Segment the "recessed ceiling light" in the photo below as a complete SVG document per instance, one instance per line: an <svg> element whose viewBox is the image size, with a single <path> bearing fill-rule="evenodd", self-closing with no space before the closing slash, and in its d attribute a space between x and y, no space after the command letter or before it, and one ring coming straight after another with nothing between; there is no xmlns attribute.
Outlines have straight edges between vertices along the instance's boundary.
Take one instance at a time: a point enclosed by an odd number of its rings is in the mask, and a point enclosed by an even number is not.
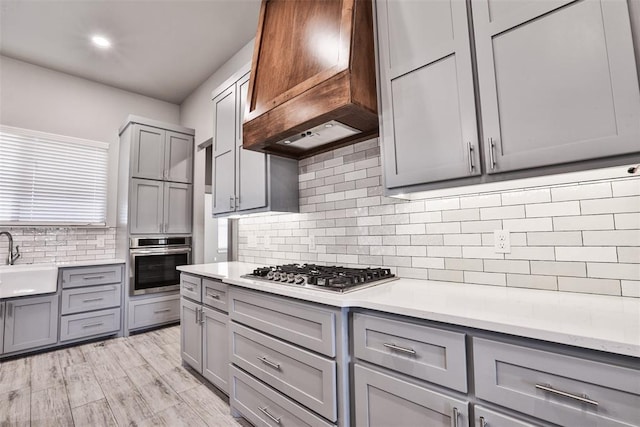
<svg viewBox="0 0 640 427"><path fill-rule="evenodd" d="M106 38L102 36L97 35L93 35L95 36L92 36L91 41L97 46L105 49L110 47L111 46L111 42Z"/></svg>

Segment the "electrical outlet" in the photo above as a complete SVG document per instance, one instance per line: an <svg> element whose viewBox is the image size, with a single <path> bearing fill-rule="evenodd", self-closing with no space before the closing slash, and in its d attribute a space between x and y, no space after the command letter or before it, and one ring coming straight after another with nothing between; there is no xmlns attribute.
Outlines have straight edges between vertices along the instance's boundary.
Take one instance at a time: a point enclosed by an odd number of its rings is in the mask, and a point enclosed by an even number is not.
<svg viewBox="0 0 640 427"><path fill-rule="evenodd" d="M316 235L309 235L308 238L308 249L311 251L316 249L315 236Z"/></svg>
<svg viewBox="0 0 640 427"><path fill-rule="evenodd" d="M508 230L494 230L494 249L496 253L510 253L511 251L510 238L510 234Z"/></svg>

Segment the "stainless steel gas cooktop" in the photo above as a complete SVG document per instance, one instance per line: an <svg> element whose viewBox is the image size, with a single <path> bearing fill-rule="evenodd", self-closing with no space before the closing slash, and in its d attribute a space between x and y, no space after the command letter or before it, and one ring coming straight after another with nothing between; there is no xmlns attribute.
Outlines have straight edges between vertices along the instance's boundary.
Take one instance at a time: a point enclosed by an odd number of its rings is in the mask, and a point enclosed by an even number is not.
<svg viewBox="0 0 640 427"><path fill-rule="evenodd" d="M349 268L337 266L324 266L312 264L289 264L283 265L257 268L252 273L241 277L257 280L305 288L344 293L388 282L397 278L386 268Z"/></svg>

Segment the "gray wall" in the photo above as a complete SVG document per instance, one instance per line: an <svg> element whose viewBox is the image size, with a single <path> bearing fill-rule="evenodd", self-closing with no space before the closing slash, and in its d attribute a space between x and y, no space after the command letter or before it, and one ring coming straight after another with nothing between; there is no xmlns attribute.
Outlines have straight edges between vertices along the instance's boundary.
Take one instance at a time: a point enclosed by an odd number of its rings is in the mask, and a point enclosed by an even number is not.
<svg viewBox="0 0 640 427"><path fill-rule="evenodd" d="M177 105L129 92L3 56L0 56L0 124L80 138L106 142L110 143L109 208L109 223L114 225L116 208L115 198L117 189L118 128L122 125L129 114L133 114L173 123L179 123L180 109Z"/></svg>
<svg viewBox="0 0 640 427"><path fill-rule="evenodd" d="M217 70L211 76L186 98L180 107L180 125L196 129L195 140L196 146L212 137L213 125L213 116L211 102L211 93L241 68L245 64L251 61L254 41L252 40ZM199 150L194 149L194 199L193 248L193 263L204 263L204 239L213 239L214 236L205 234L205 225L204 210L206 150Z"/></svg>

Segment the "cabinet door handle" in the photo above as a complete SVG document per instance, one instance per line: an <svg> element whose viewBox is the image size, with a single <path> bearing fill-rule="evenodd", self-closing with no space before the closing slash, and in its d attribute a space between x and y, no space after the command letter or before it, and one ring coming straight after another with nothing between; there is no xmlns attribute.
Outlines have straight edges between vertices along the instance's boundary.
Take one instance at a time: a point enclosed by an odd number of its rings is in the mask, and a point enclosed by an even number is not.
<svg viewBox="0 0 640 427"><path fill-rule="evenodd" d="M277 370L280 370L280 364L273 362L269 360L264 356L259 356L256 358L265 364Z"/></svg>
<svg viewBox="0 0 640 427"><path fill-rule="evenodd" d="M100 301L105 299L102 297L98 297L96 298L91 298L85 299L81 302L86 303L91 302L95 302Z"/></svg>
<svg viewBox="0 0 640 427"><path fill-rule="evenodd" d="M459 412L457 408L455 406L453 409L453 415L452 419L453 423L453 427L459 427L458 419L459 417Z"/></svg>
<svg viewBox="0 0 640 427"><path fill-rule="evenodd" d="M599 404L597 401L590 399L585 395L578 395L560 390L554 388L548 384L536 384L535 388L549 393L568 398L576 400L582 403L586 403L591 405L598 406Z"/></svg>
<svg viewBox="0 0 640 427"><path fill-rule="evenodd" d="M475 167L473 159L474 157L473 153L474 151L474 147L472 143L468 141L467 149L468 153L469 171L472 174L475 168Z"/></svg>
<svg viewBox="0 0 640 427"><path fill-rule="evenodd" d="M199 324L199 308L196 308L195 311L195 323L198 324Z"/></svg>
<svg viewBox="0 0 640 427"><path fill-rule="evenodd" d="M234 196L230 196L230 209L235 209L234 204Z"/></svg>
<svg viewBox="0 0 640 427"><path fill-rule="evenodd" d="M0 321L4 315L4 304L0 304Z"/></svg>
<svg viewBox="0 0 640 427"><path fill-rule="evenodd" d="M85 276L84 275L83 280L97 280L105 278L105 276L103 275L96 275L92 276Z"/></svg>
<svg viewBox="0 0 640 427"><path fill-rule="evenodd" d="M200 324L204 324L205 322L204 309L202 308L200 308Z"/></svg>
<svg viewBox="0 0 640 427"><path fill-rule="evenodd" d="M486 427L487 425L487 424L484 417L480 416L482 417L479 417L480 427Z"/></svg>
<svg viewBox="0 0 640 427"><path fill-rule="evenodd" d="M235 197L235 203L236 201L235 205L238 210L240 207L240 197L238 196Z"/></svg>
<svg viewBox="0 0 640 427"><path fill-rule="evenodd" d="M410 348L403 347L395 345L396 344L387 343L383 343L383 346L392 350L403 352L409 354L415 355L416 351Z"/></svg>
<svg viewBox="0 0 640 427"><path fill-rule="evenodd" d="M104 325L104 322L96 322L98 323L94 323L83 325L82 328L89 328L96 327Z"/></svg>
<svg viewBox="0 0 640 427"><path fill-rule="evenodd" d="M7 315L10 319L13 315L13 304L11 303L7 303Z"/></svg>
<svg viewBox="0 0 640 427"><path fill-rule="evenodd" d="M490 159L491 169L494 170L496 166L495 144L495 143L491 137L489 139L489 149Z"/></svg>
<svg viewBox="0 0 640 427"><path fill-rule="evenodd" d="M266 407L259 407L258 409L262 412L269 418L274 422L277 424L281 424L281 419L280 417L276 417L268 412L268 408Z"/></svg>

